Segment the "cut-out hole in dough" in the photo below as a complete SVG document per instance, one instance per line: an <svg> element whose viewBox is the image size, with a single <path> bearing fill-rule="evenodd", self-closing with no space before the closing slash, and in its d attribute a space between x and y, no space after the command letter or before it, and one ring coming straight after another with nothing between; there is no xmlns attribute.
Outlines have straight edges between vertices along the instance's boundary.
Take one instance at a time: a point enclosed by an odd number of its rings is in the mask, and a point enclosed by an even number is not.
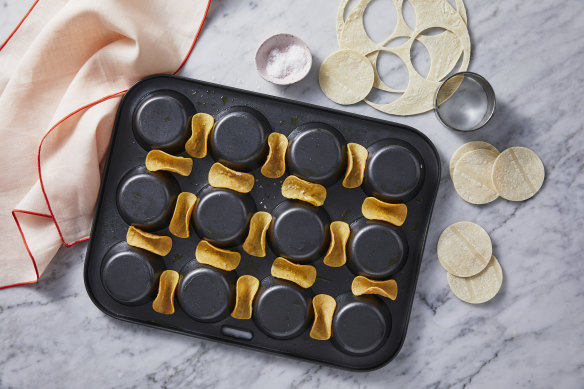
<svg viewBox="0 0 584 389"><path fill-rule="evenodd" d="M414 68L422 77L427 78L430 69L431 59L430 55L426 47L419 40L415 40L412 44L410 52L411 60L412 64Z"/></svg>
<svg viewBox="0 0 584 389"><path fill-rule="evenodd" d="M378 54L377 63L377 71L381 80L389 87L399 90L403 90L407 89L409 77L407 68L401 59L393 53L383 51Z"/></svg>
<svg viewBox="0 0 584 389"><path fill-rule="evenodd" d="M394 31L397 21L397 11L392 0L377 0L371 2L365 10L363 17L363 22L365 30L369 37L375 42L382 42L388 38Z"/></svg>
<svg viewBox="0 0 584 389"><path fill-rule="evenodd" d="M410 29L415 31L416 27L417 20L415 11L413 6L410 2L409 0L404 0L402 6L402 13L404 20Z"/></svg>

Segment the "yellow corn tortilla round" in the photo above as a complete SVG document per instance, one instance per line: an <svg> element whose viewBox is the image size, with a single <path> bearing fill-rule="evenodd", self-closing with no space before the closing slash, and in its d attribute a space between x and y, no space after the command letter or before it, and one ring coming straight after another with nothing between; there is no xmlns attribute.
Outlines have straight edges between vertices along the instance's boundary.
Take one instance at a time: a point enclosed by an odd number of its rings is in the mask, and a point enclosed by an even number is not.
<svg viewBox="0 0 584 389"><path fill-rule="evenodd" d="M375 294L394 300L397 298L398 289L397 282L393 279L381 281L372 280L362 276L356 276L351 285L352 292L355 296L359 296L365 294Z"/></svg>
<svg viewBox="0 0 584 389"><path fill-rule="evenodd" d="M199 263L209 265L225 271L231 271L237 268L241 259L241 253L219 248L204 240L201 240L196 247L195 256Z"/></svg>
<svg viewBox="0 0 584 389"><path fill-rule="evenodd" d="M244 251L250 255L258 257L265 257L266 253L266 234L272 220L272 216L266 212L261 211L254 213L250 221L249 232L242 246Z"/></svg>
<svg viewBox="0 0 584 389"><path fill-rule="evenodd" d="M185 151L191 156L195 158L204 158L207 154L207 143L209 134L214 126L214 119L211 115L204 113L196 113L191 120L191 126L192 134L185 144Z"/></svg>
<svg viewBox="0 0 584 389"><path fill-rule="evenodd" d="M368 152L366 148L356 143L347 143L347 166L344 178L342 182L343 187L348 188L357 188L362 184L364 176L367 158L368 158Z"/></svg>
<svg viewBox="0 0 584 389"><path fill-rule="evenodd" d="M457 193L464 200L472 204L485 204L494 200L499 196L491 180L493 166L498 154L488 149L477 149L466 153L459 159L455 166L452 177L453 183Z"/></svg>
<svg viewBox="0 0 584 389"><path fill-rule="evenodd" d="M347 223L340 221L335 221L330 224L331 240L328 250L323 259L324 264L331 267L339 267L345 264L347 259L346 252L346 245L350 235L350 228Z"/></svg>
<svg viewBox="0 0 584 389"><path fill-rule="evenodd" d="M252 318L253 300L259 288L259 281L256 277L249 275L244 275L239 277L236 284L236 301L235 306L231 314L232 318L245 320Z"/></svg>
<svg viewBox="0 0 584 389"><path fill-rule="evenodd" d="M540 158L530 149L523 147L513 147L503 151L494 162L492 172L492 182L497 191L502 198L512 201L521 201L526 200L534 196L542 186L545 178L545 171L544 166Z"/></svg>
<svg viewBox="0 0 584 389"><path fill-rule="evenodd" d="M479 273L486 267L489 262L492 255L492 243L490 238L486 231L478 225L470 222L463 221L452 224L443 231L439 238L437 248L437 256L442 266L451 274L461 277L469 277Z"/></svg>
<svg viewBox="0 0 584 389"><path fill-rule="evenodd" d="M282 185L281 192L284 197L291 199L296 199L307 202L315 206L319 206L323 205L326 199L326 188L319 184L306 181L292 175L292 176L287 176Z"/></svg>
<svg viewBox="0 0 584 389"><path fill-rule="evenodd" d="M481 149L487 149L497 154L498 156L499 152L493 145L483 141L473 141L464 144L461 146L452 154L449 165L449 172L452 179L454 169L456 164L465 153L476 150Z"/></svg>
<svg viewBox="0 0 584 389"><path fill-rule="evenodd" d="M332 322L336 306L336 300L331 296L324 294L318 294L312 299L312 303L314 311L314 321L310 333L310 337L316 340L328 340L332 334Z"/></svg>
<svg viewBox="0 0 584 389"><path fill-rule="evenodd" d="M161 275L159 281L159 288L157 297L152 304L153 310L159 313L167 315L171 315L175 313L174 300L175 291L180 278L178 272L171 270L165 270Z"/></svg>
<svg viewBox="0 0 584 389"><path fill-rule="evenodd" d="M165 256L172 250L172 239L168 236L161 236L143 231L131 225L128 229L126 237L127 244L131 246L141 248L161 256Z"/></svg>
<svg viewBox="0 0 584 389"><path fill-rule="evenodd" d="M171 155L160 150L152 150L147 155L145 163L146 167L149 171L158 171L160 170L173 172L185 176L190 175L193 165L193 160L190 158L179 157Z"/></svg>
<svg viewBox="0 0 584 389"><path fill-rule="evenodd" d="M303 288L310 288L315 282L317 273L315 267L310 265L299 265L289 261L281 257L277 257L274 261L271 268L271 275L276 278L284 279L295 283Z"/></svg>
<svg viewBox="0 0 584 389"><path fill-rule="evenodd" d="M211 167L208 174L208 181L211 186L219 188L227 188L242 193L247 193L251 191L255 183L255 179L253 175L248 173L239 172L231 169L216 161Z"/></svg>
<svg viewBox="0 0 584 389"><path fill-rule="evenodd" d="M475 304L483 303L492 299L498 292L502 286L503 278L503 274L501 266L495 256L492 256L486 268L476 275L469 277L458 277L448 273L447 280L451 290L459 299L468 303Z"/></svg>
<svg viewBox="0 0 584 389"><path fill-rule="evenodd" d="M364 56L352 50L343 49L332 54L323 61L319 73L319 84L324 94L331 100L339 104L346 105L357 103L365 98L371 90L374 80L374 70L369 60Z"/></svg>
<svg viewBox="0 0 584 389"><path fill-rule="evenodd" d="M407 216L407 205L402 203L397 204L387 203L380 200L374 197L367 197L362 204L362 212L363 216L370 220L378 220L387 222L399 226L403 225Z"/></svg>
<svg viewBox="0 0 584 389"><path fill-rule="evenodd" d="M280 178L285 172L285 156L288 145L288 141L287 137L279 133L273 132L268 137L269 152L266 161L260 171L265 177L272 178Z"/></svg>
<svg viewBox="0 0 584 389"><path fill-rule="evenodd" d="M197 200L197 196L189 192L181 192L177 198L174 212L169 225L169 231L174 235L181 238L188 238L190 235L190 230L189 228L191 216Z"/></svg>

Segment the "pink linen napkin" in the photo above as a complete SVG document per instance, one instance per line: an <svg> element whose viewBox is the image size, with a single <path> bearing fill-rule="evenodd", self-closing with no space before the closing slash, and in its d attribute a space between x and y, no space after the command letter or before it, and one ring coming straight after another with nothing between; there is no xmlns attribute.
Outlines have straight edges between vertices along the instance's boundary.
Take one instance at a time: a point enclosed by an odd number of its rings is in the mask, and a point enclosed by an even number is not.
<svg viewBox="0 0 584 389"><path fill-rule="evenodd" d="M145 0L37 0L27 15L0 49L0 288L37 282L40 276L61 245L70 246L88 239L100 182L100 163L106 154L117 107L124 92L138 80L150 74L178 72L190 54L206 16L210 0L167 1Z"/></svg>

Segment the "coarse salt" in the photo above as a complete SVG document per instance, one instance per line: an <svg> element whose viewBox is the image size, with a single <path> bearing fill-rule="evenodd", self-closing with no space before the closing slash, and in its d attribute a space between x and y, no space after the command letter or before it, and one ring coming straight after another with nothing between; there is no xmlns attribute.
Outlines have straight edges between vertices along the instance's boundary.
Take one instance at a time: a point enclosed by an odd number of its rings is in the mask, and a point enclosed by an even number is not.
<svg viewBox="0 0 584 389"><path fill-rule="evenodd" d="M284 79L292 75L300 73L307 67L308 59L305 49L299 45L292 44L283 48L274 48L270 51L267 59L266 72L272 77L280 79Z"/></svg>

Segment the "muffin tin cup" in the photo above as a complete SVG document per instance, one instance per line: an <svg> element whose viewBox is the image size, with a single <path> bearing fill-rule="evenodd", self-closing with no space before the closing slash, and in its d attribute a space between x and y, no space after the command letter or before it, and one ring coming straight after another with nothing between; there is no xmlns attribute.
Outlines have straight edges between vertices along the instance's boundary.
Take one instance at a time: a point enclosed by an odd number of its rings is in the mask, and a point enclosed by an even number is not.
<svg viewBox="0 0 584 389"><path fill-rule="evenodd" d="M384 365L397 355L405 338L426 236L440 178L440 161L435 148L422 133L401 125L178 77L160 75L145 79L128 90L120 103L105 167L85 262L84 276L89 296L98 307L113 317L152 327L304 359L351 370L370 370ZM191 174L185 177L169 172L149 172L143 167L147 152L154 148L189 158L184 149L190 116L196 111L211 114L217 120L208 142L209 153L205 158L195 159ZM408 218L401 227L361 218L361 206L366 194L390 202L407 202ZM254 188L246 194L208 186L209 168L218 161L238 171L249 171L255 178ZM292 174L327 187L326 201L319 207L282 197L282 182ZM264 177L260 169L267 157L267 137L272 132L281 133L290 140L285 176L275 179ZM312 297L325 293L337 300L330 340L315 340L309 336L314 318ZM271 277L272 263L279 255L297 264L310 264L317 270L316 282L305 290L295 283ZM348 190L340 184L346 168L346 145L351 141L369 149L364 185ZM195 251L201 239L240 254L239 266L233 271L227 272L196 262ZM172 239L172 250L164 257L129 246L124 242L129 224ZM190 236L180 239L169 232L168 225L174 209L176 195L184 191L196 194L198 199L192 214ZM330 224L341 220L351 226L346 264L340 267L327 267L322 260L330 244ZM249 231L249 220L256 211L270 212L272 219L266 235L266 256L252 257L241 247ZM164 270L175 270L180 276L175 295L175 314L163 316L153 310L152 304L157 292L159 274ZM392 300L370 295L356 297L351 294L351 283L357 274L374 279L396 279L399 298ZM261 281L253 300L251 319L231 318L238 277L249 274ZM165 133L176 121L165 114L153 115L157 104L170 106L186 124L184 129ZM149 137L147 128L161 124L162 132ZM138 118L146 120L137 127Z"/></svg>
<svg viewBox="0 0 584 389"><path fill-rule="evenodd" d="M232 272L227 272L205 265L200 264L194 260L185 265L180 272L179 284L177 288L176 297L182 309L188 316L197 321L202 322L217 322L227 317L234 307L236 275Z"/></svg>
<svg viewBox="0 0 584 389"><path fill-rule="evenodd" d="M286 154L286 164L290 174L296 175L308 181L321 184L325 186L330 186L339 180L343 175L345 171L347 161L346 141L340 132L331 126L323 123L308 123L297 128L288 136L289 144Z"/></svg>
<svg viewBox="0 0 584 389"><path fill-rule="evenodd" d="M178 195L180 191L180 186L170 174L165 172L150 172L143 166L138 166L127 172L121 180L117 188L116 203L119 214L126 223L147 231L154 231L166 227L170 221Z"/></svg>
<svg viewBox="0 0 584 389"><path fill-rule="evenodd" d="M197 201L192 218L195 230L197 234L201 239L205 239L217 246L222 247L233 247L242 243L247 235L249 222L253 214L256 210L256 206L254 201L249 194L243 194L228 189L214 188L211 186L207 186L197 193Z"/></svg>
<svg viewBox="0 0 584 389"><path fill-rule="evenodd" d="M425 170L423 160L419 152L408 142L397 139L383 139L373 144L367 148L369 154L367 161L362 187L367 194L388 202L406 202L410 200L418 193L424 182Z"/></svg>
<svg viewBox="0 0 584 389"><path fill-rule="evenodd" d="M286 200L278 205L271 213L273 218L269 228L267 236L271 249L276 255L284 257L298 263L309 263L323 256L328 247L330 239L330 231L329 226L331 222L330 217L323 208L314 206L304 202L295 200Z"/></svg>
<svg viewBox="0 0 584 389"><path fill-rule="evenodd" d="M311 301L312 303L312 295L310 291L302 288L288 281L274 278L270 276L262 280L261 284L255 299L253 311L253 317L254 321L260 330L270 337L277 339L289 339L297 337L308 329L313 315Z"/></svg>
<svg viewBox="0 0 584 389"><path fill-rule="evenodd" d="M171 90L160 90L153 93L146 95L140 102L133 115L132 127L134 135L139 144L147 151L154 149L159 149L171 153L176 153L183 152L185 143L190 136L190 119L196 112L194 106L184 95Z"/></svg>
<svg viewBox="0 0 584 389"><path fill-rule="evenodd" d="M372 279L386 279L395 274L401 269L408 257L408 246L406 238L400 228L382 221L369 220L361 218L350 225L351 231L347 246L347 265L352 272L357 275L362 275Z"/></svg>
<svg viewBox="0 0 584 389"><path fill-rule="evenodd" d="M217 115L214 127L209 138L209 145L211 153L214 159L233 169L241 171L249 171L260 166L263 163L268 151L268 147L266 141L271 129L267 120L261 113L254 109L243 106L236 106L225 110L221 114Z"/></svg>
<svg viewBox="0 0 584 389"><path fill-rule="evenodd" d="M158 280L160 275L164 269L164 265L157 256L141 249L132 247L125 242L120 242L110 248L105 255L101 265L101 279L103 286L107 292L113 299L122 304L129 305L141 305L153 300L156 292Z"/></svg>
<svg viewBox="0 0 584 389"><path fill-rule="evenodd" d="M337 307L333 318L332 331L332 340L334 345L340 350L345 353L355 355L365 355L373 353L385 343L391 331L391 317L389 311L385 305L381 303L378 297L369 295L357 296L348 293L336 297Z"/></svg>

